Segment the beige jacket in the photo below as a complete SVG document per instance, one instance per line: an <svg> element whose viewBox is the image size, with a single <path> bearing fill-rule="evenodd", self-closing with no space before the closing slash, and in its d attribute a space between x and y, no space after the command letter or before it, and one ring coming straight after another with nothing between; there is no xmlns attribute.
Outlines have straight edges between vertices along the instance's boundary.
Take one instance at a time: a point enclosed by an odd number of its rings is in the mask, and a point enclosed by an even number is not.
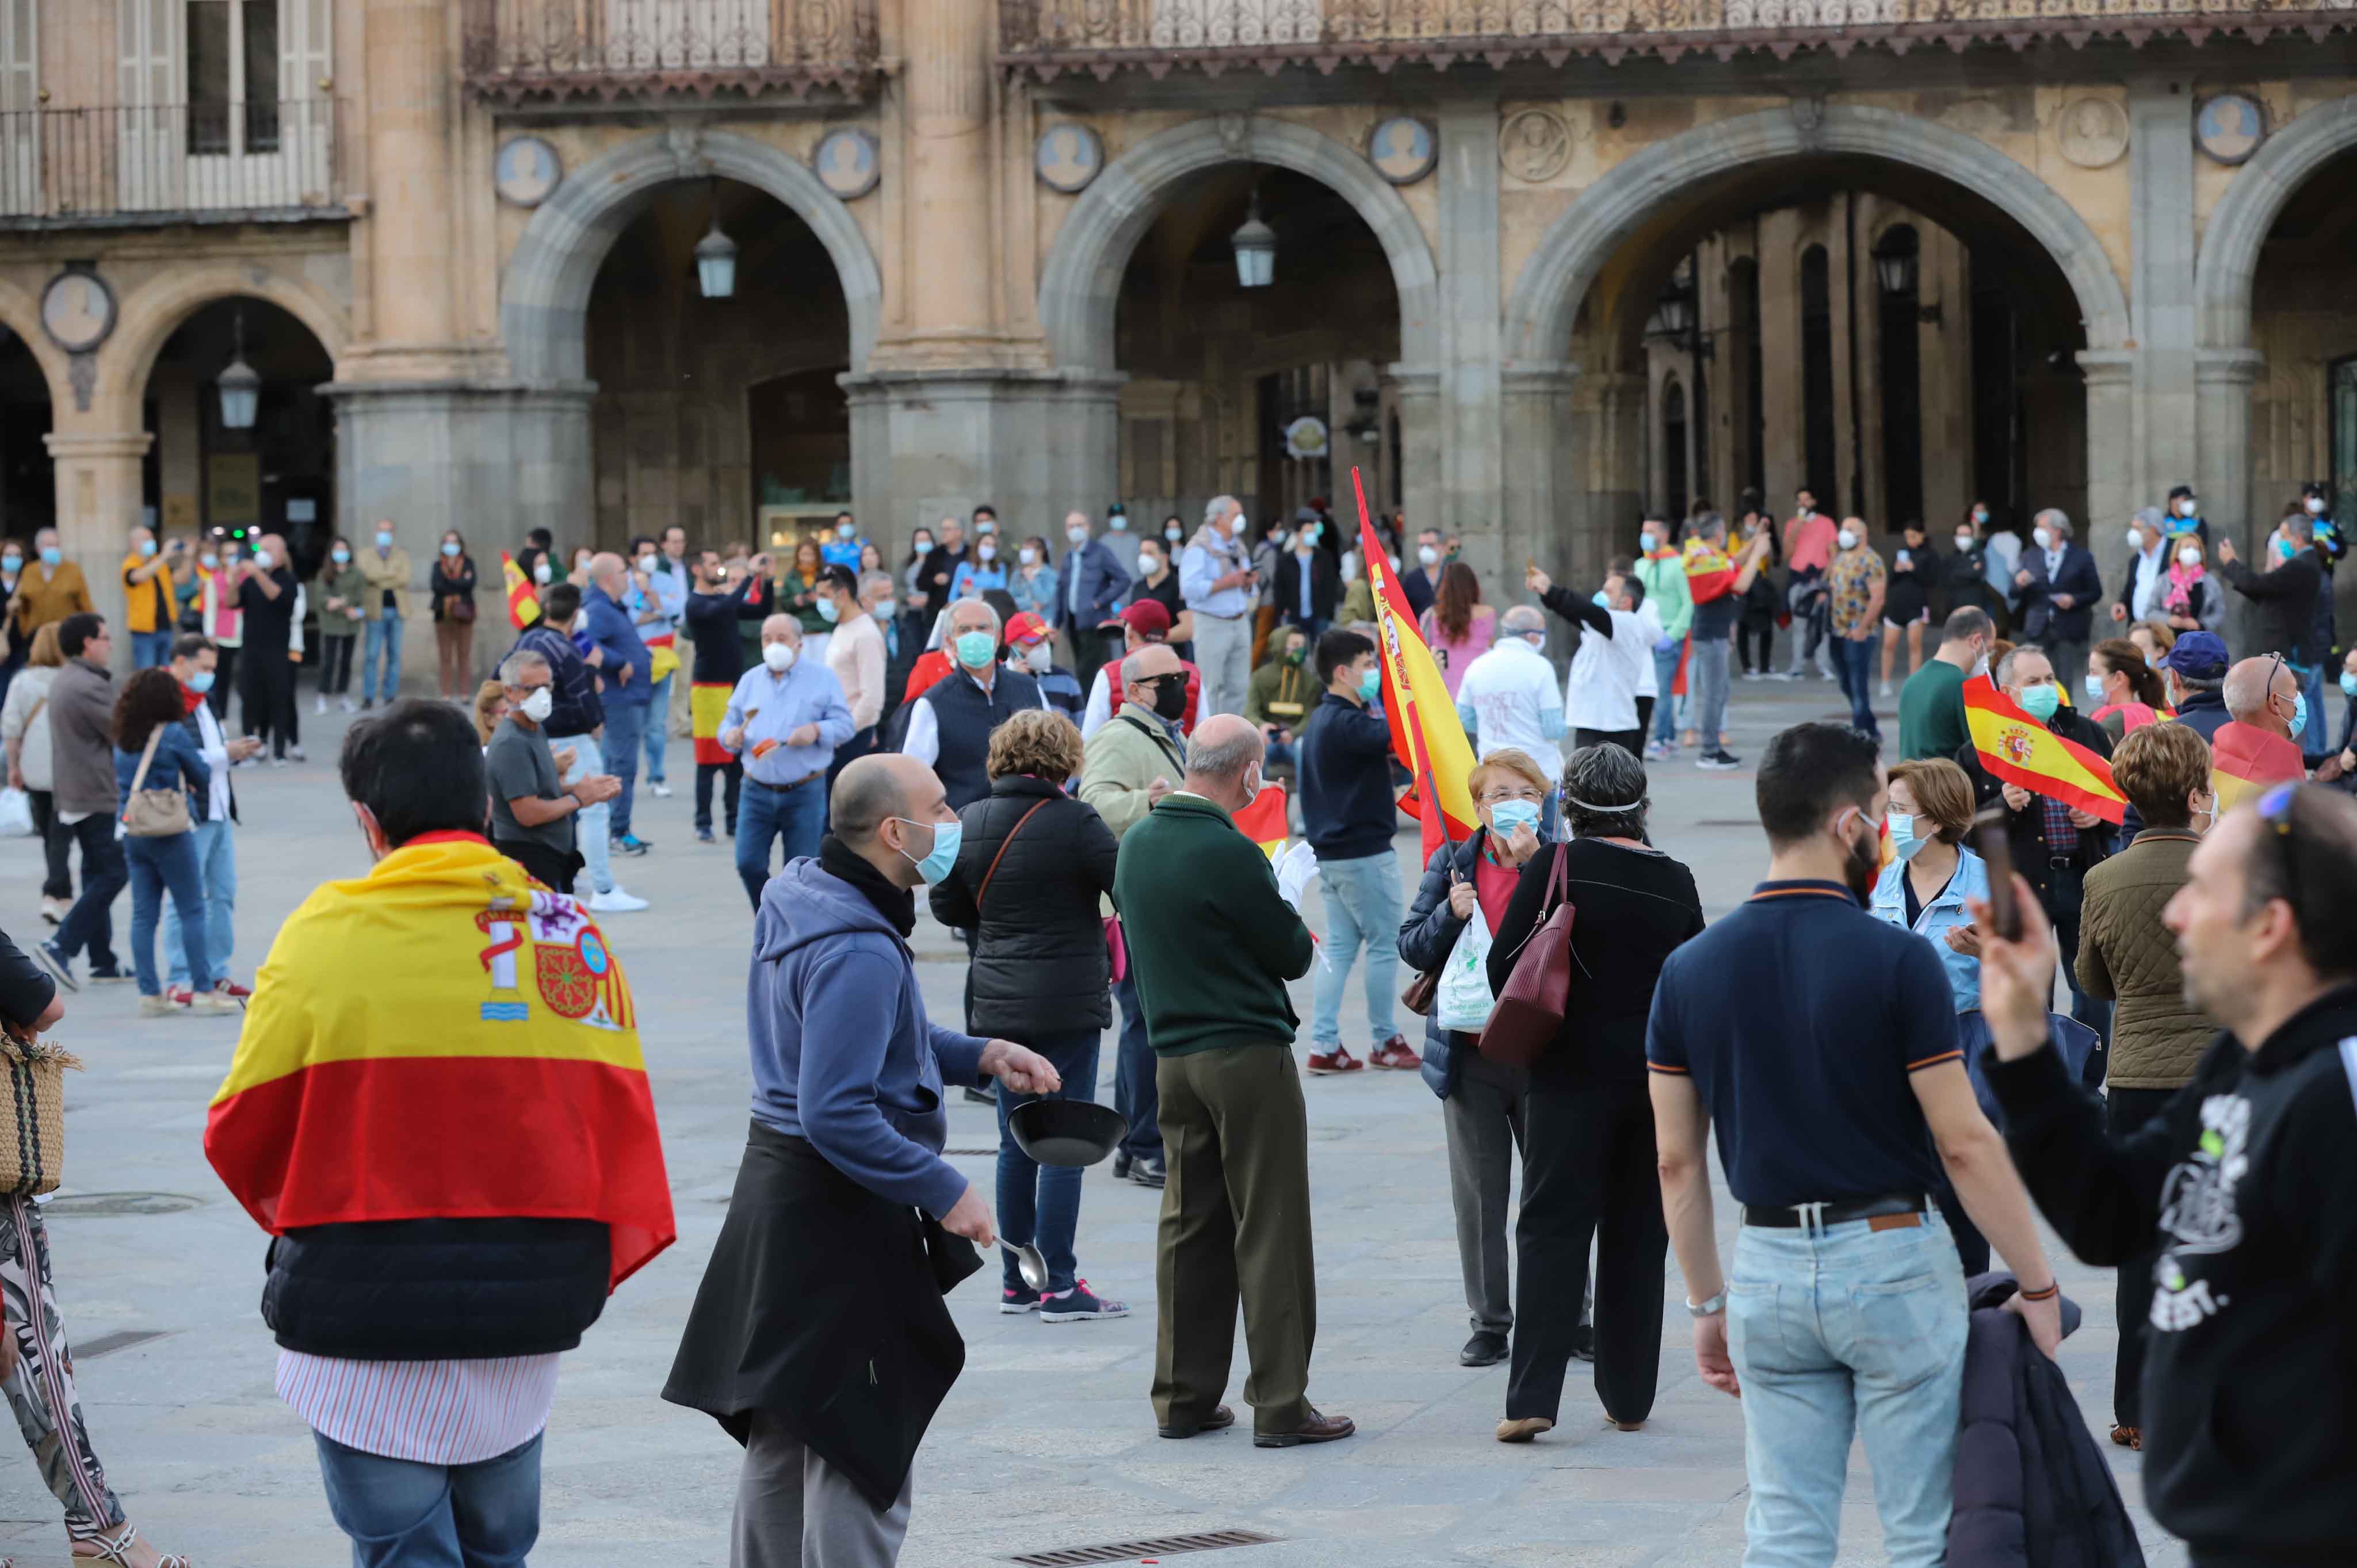
<svg viewBox="0 0 2357 1568"><path fill-rule="evenodd" d="M354 552L356 564L371 589L370 604L364 609L363 619L372 621L378 618L382 591L393 591L396 611L404 621L410 615L410 592L414 578L411 562L404 549L395 544L382 559L372 542L359 546Z"/></svg>
<svg viewBox="0 0 2357 1568"><path fill-rule="evenodd" d="M1081 800L1096 810L1117 840L1148 814L1152 805L1146 791L1156 779L1165 779L1174 789L1181 785L1184 776L1183 755L1152 717L1124 713L1106 722L1087 742L1080 790ZM1103 912L1109 915L1114 912L1109 897L1103 901Z"/></svg>

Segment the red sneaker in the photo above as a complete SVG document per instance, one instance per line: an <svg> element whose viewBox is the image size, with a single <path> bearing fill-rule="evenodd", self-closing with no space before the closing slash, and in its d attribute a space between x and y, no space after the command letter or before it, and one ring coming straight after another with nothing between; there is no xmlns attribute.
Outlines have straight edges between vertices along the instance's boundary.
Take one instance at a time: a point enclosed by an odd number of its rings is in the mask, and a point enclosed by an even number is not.
<svg viewBox="0 0 2357 1568"><path fill-rule="evenodd" d="M1308 1072L1318 1076L1361 1071L1366 1064L1350 1054L1345 1047L1339 1045L1329 1053L1311 1053L1308 1058Z"/></svg>
<svg viewBox="0 0 2357 1568"><path fill-rule="evenodd" d="M251 990L228 978L224 977L217 981L213 989L218 993L234 999L244 1000L252 995Z"/></svg>
<svg viewBox="0 0 2357 1568"><path fill-rule="evenodd" d="M167 999L175 1007L187 1008L192 1004L192 989L188 985L169 986L166 993Z"/></svg>
<svg viewBox="0 0 2357 1568"><path fill-rule="evenodd" d="M1414 1070L1421 1068L1421 1058L1408 1045L1402 1036L1394 1034L1371 1052L1370 1064L1375 1068L1398 1070Z"/></svg>

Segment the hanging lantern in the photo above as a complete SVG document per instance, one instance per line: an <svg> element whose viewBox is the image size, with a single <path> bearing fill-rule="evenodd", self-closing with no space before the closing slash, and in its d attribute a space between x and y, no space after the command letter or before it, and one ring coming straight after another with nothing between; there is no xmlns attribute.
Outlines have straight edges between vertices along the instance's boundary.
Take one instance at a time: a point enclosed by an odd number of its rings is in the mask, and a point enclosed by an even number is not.
<svg viewBox="0 0 2357 1568"><path fill-rule="evenodd" d="M251 430L257 421L261 378L242 359L242 311L241 306L234 318L234 347L232 360L217 380L221 425L230 430Z"/></svg>
<svg viewBox="0 0 2357 1568"><path fill-rule="evenodd" d="M1252 199L1247 219L1231 236L1240 286L1246 288L1265 287L1272 285L1277 238L1273 229L1259 216L1256 189Z"/></svg>

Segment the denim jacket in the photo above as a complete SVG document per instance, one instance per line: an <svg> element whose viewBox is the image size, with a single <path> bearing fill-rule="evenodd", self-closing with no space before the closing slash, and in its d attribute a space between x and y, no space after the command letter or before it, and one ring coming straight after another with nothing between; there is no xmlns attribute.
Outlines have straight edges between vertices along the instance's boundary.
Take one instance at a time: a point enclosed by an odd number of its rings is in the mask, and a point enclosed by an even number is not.
<svg viewBox="0 0 2357 1568"><path fill-rule="evenodd" d="M198 743L182 724L171 723L157 726L161 732L153 760L140 787L152 791L179 787L202 800L210 784L210 769L202 756ZM113 754L120 800L127 801L145 751L144 746L128 750L117 746ZM201 806L192 813L192 820L203 820Z"/></svg>
<svg viewBox="0 0 2357 1568"><path fill-rule="evenodd" d="M1943 939L1950 929L1973 923L1964 901L1968 897L1987 898L1990 887L1986 863L1970 849L1959 846L1959 864L1947 886L1923 908L1912 929L1931 941L1947 973L1959 1013L1976 1011L1980 1004L1979 959L1954 952ZM1871 915L1892 925L1905 925L1905 892L1900 880L1908 863L1896 861L1885 868L1872 890L1868 905Z"/></svg>

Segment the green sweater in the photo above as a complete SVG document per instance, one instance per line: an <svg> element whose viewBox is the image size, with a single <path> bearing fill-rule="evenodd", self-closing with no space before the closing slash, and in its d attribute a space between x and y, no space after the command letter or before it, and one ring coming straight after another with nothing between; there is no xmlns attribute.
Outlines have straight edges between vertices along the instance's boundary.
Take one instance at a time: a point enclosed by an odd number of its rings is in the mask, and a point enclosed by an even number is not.
<svg viewBox="0 0 2357 1568"><path fill-rule="evenodd" d="M1969 737L1963 698L1965 672L1949 662L1931 658L1902 685L1899 703L1900 760L1934 757L1953 759Z"/></svg>
<svg viewBox="0 0 2357 1568"><path fill-rule="evenodd" d="M1228 813L1200 796L1168 795L1122 837L1114 891L1149 1039L1158 1056L1178 1056L1213 1048L1259 1045L1289 1047L1299 1025L1285 984L1308 973L1315 954L1309 929L1280 897L1268 856L1237 830Z"/></svg>

